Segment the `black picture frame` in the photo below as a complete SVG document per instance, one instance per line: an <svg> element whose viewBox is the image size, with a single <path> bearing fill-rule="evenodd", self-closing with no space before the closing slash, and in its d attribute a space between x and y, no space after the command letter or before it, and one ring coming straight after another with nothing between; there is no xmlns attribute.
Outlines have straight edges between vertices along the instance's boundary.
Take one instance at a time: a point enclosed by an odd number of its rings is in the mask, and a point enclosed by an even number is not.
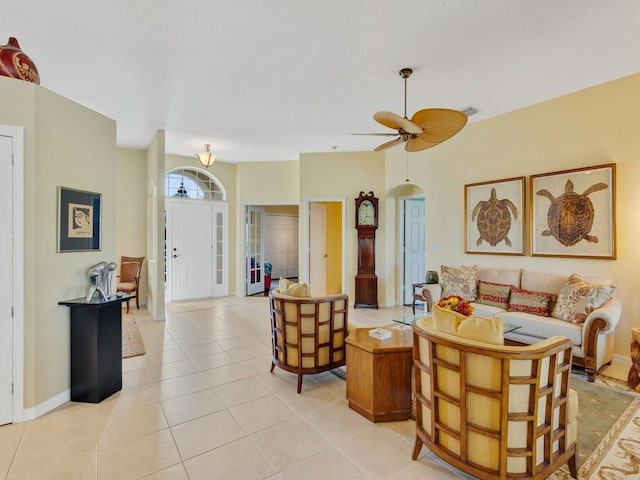
<svg viewBox="0 0 640 480"><path fill-rule="evenodd" d="M101 251L101 194L58 186L58 233L57 252L62 252Z"/></svg>

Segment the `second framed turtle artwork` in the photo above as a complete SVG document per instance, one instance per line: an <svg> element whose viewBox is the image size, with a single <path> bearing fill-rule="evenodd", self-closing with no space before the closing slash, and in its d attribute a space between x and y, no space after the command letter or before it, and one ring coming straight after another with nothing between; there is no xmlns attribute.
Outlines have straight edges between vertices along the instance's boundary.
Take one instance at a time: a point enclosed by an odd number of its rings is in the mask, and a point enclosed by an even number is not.
<svg viewBox="0 0 640 480"><path fill-rule="evenodd" d="M607 164L534 175L530 176L531 218L531 256L576 257L602 259L616 259L615 232L615 163Z"/></svg>
<svg viewBox="0 0 640 480"><path fill-rule="evenodd" d="M525 177L516 177L502 180L490 181L465 185L465 253L516 255L525 255Z"/></svg>

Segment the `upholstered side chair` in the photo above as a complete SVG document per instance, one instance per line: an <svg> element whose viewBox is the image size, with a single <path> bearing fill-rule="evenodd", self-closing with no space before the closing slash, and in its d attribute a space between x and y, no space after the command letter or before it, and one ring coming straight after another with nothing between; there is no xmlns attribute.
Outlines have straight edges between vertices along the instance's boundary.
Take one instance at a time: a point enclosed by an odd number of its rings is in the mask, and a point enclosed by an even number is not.
<svg viewBox="0 0 640 480"><path fill-rule="evenodd" d="M297 393L301 393L303 375L324 372L346 364L346 348L345 339L348 333L348 296L344 294L302 298L281 294L279 289L270 291L270 301L272 340L272 356L271 373L276 366L284 370L298 375Z"/></svg>
<svg viewBox="0 0 640 480"><path fill-rule="evenodd" d="M135 294L136 308L139 309L139 290L140 278L142 267L145 257L134 257L122 256L121 258L120 271L116 291L128 294ZM130 310L129 300L126 301L128 314Z"/></svg>
<svg viewBox="0 0 640 480"><path fill-rule="evenodd" d="M417 459L423 445L447 462L475 477L486 479L544 479L564 464L568 464L571 476L577 479L577 424L578 400L576 392L569 388L572 358L571 339L555 336L532 345L508 346L487 343L458 336L438 329L429 316L413 323L416 396L416 437L413 458Z"/></svg>

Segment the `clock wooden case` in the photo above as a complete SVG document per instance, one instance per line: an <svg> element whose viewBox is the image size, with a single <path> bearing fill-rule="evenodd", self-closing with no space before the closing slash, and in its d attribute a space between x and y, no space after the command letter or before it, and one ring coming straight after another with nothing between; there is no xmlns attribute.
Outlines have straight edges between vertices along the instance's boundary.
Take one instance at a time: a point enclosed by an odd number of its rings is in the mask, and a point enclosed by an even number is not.
<svg viewBox="0 0 640 480"><path fill-rule="evenodd" d="M354 308L362 307L371 308L378 308L377 290L377 278L375 274L375 232L378 226L378 199L371 190L368 194L361 192L355 200L355 227L358 231L358 272L355 278L355 295Z"/></svg>

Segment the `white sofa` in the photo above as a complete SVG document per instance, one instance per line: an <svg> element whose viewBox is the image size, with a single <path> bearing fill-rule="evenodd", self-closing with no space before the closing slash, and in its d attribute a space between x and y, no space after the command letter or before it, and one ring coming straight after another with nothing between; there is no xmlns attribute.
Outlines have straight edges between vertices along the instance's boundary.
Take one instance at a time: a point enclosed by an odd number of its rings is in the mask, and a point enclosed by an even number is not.
<svg viewBox="0 0 640 480"><path fill-rule="evenodd" d="M472 301L474 316L497 317L520 328L505 335L505 340L528 344L532 344L553 336L561 335L571 339L573 347L573 363L585 367L589 381L593 381L595 372L604 365L611 362L613 355L614 330L621 316L622 305L615 295L611 295L608 301L598 308L589 313L583 323L578 324L552 317L520 312ZM504 284L535 292L545 292L557 295L570 276L551 273L537 272L525 269L511 270L478 268L477 281ZM423 292L428 308L442 296L443 291L441 283L424 286ZM599 285L611 285L610 279L582 277L592 283Z"/></svg>

